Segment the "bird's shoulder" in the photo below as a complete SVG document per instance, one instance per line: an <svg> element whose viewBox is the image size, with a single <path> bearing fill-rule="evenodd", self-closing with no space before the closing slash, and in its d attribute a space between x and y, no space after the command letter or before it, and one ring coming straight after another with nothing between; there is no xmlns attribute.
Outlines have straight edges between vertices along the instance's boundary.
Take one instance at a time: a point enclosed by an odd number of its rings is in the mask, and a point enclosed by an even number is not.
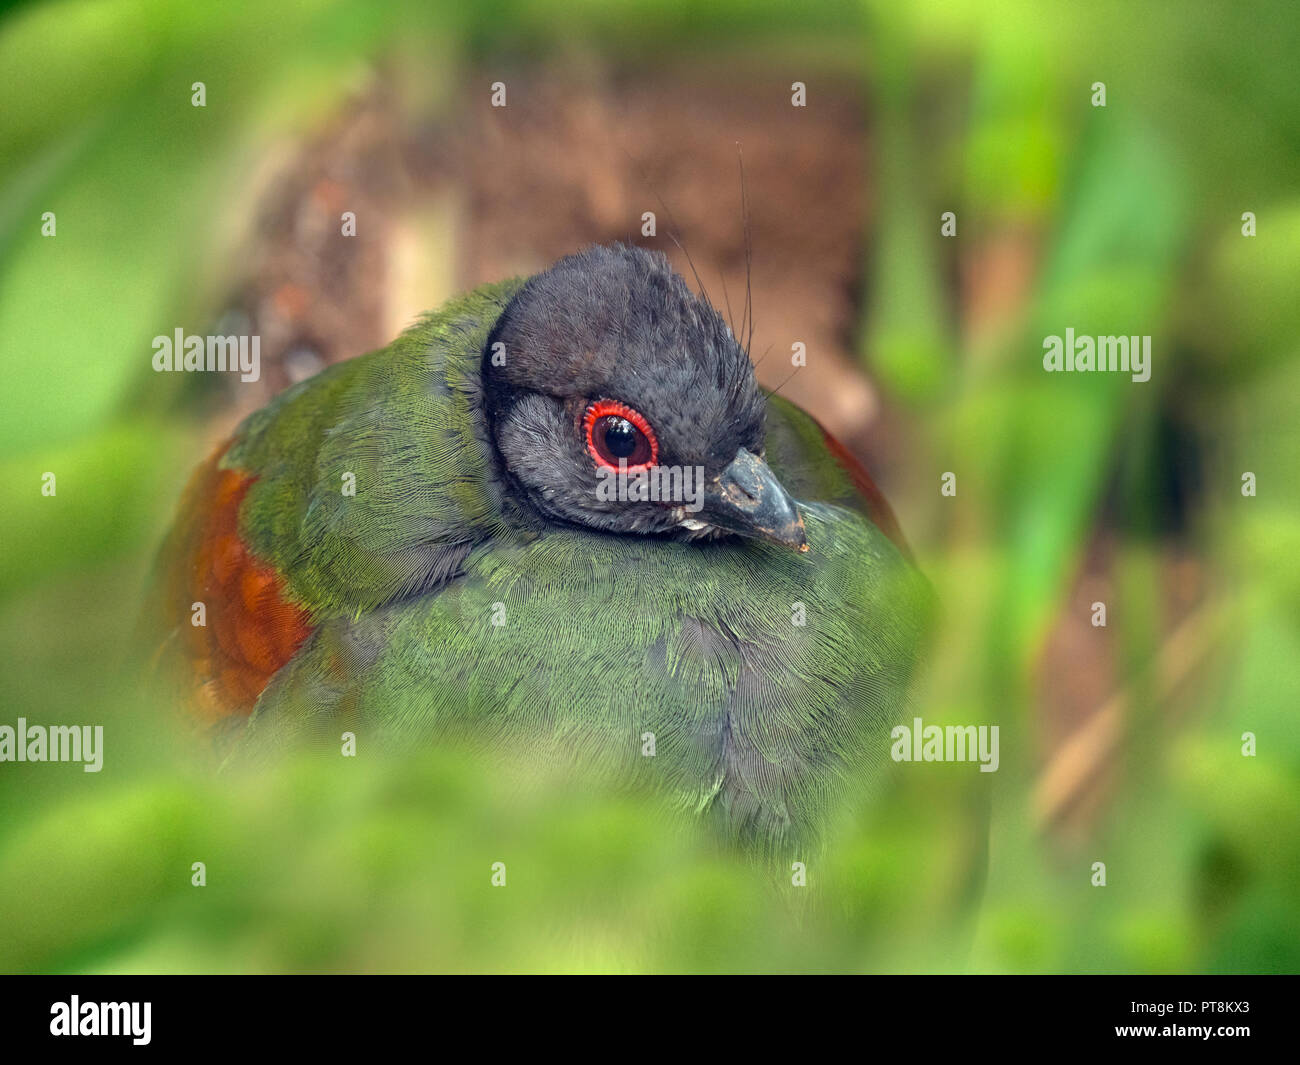
<svg viewBox="0 0 1300 1065"><path fill-rule="evenodd" d="M508 282L475 290L427 316L387 347L334 366L286 391L250 417L195 470L164 544L150 605L168 657L180 660L205 718L248 714L268 682L325 618L361 613L397 598L431 590L455 576L472 543L490 533L496 512L485 455L474 431L479 361L488 332L519 282Z"/></svg>
<svg viewBox="0 0 1300 1065"><path fill-rule="evenodd" d="M386 347L340 365L290 391L244 423L220 463L252 479L239 519L251 551L286 575L292 595L317 615L363 611L443 581L466 546L491 533L500 510L478 411L481 398L480 364L489 331L519 282L480 287L429 315Z"/></svg>
<svg viewBox="0 0 1300 1065"><path fill-rule="evenodd" d="M789 491L801 500L828 502L854 509L863 514L910 559L910 552L891 506L863 464L850 450L809 414L783 397L771 396L767 402L767 460Z"/></svg>

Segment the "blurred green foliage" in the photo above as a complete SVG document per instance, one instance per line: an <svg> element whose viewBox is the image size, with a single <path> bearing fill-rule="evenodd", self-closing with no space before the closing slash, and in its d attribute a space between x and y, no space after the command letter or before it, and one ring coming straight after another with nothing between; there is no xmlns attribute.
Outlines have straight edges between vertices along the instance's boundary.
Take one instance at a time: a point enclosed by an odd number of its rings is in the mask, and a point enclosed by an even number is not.
<svg viewBox="0 0 1300 1065"><path fill-rule="evenodd" d="M5 380L0 473L11 494L0 518L0 721L105 722L111 754L99 776L68 766L0 766L0 970L682 970L1295 971L1300 968L1300 509L1297 498L1300 319L1300 89L1293 75L1300 23L1294 4L965 2L790 4L517 1L502 5L325 3L216 5L83 0L17 7L0 24L0 335ZM328 116L370 64L395 54L430 66L413 111L447 106L447 87L487 56L543 63L585 47L625 62L798 48L808 68L857 66L873 118L873 212L862 335L864 364L910 421L913 442L886 479L948 614L916 705L927 722L1000 722L1004 749L994 785L967 766L919 766L845 818L796 890L787 870L721 853L640 797L592 792L578 780L538 780L522 802L508 773L451 750L380 764L299 758L263 775L217 774L192 755L124 662L151 552L201 442L201 427L147 364L158 323L198 328L215 310L241 230L254 223L245 189L259 157ZM1042 767L1035 671L1089 545L1102 533L1118 545L1110 616L1123 645L1120 677L1130 695L1118 779L1086 844L1054 842L1036 824L1033 797ZM1160 600L1163 548L1172 542L1202 562L1211 645L1194 684L1162 695L1149 675L1169 636ZM1070 326L1081 333L1155 336L1152 382L1042 374L1040 338ZM1012 307L974 315L968 297L1007 235L1026 252L1031 282ZM188 87L199 79L222 105L192 109ZM958 239L938 236L942 211L958 213ZM939 498L940 473L959 473L957 498ZM489 887L491 862L507 862L508 888ZM191 862L207 862L208 887L190 887ZM57 212L58 239L40 237L44 210ZM1090 864L1107 862L1108 887L1090 886ZM40 496L45 470L58 472L58 496ZM1258 236L1241 236L1241 212L1256 212ZM1107 107L1091 107L1092 82L1107 83ZM1258 496L1241 496L1241 472L1257 474ZM1258 756L1241 757L1242 732L1258 736ZM1196 490L1171 498L1184 475Z"/></svg>

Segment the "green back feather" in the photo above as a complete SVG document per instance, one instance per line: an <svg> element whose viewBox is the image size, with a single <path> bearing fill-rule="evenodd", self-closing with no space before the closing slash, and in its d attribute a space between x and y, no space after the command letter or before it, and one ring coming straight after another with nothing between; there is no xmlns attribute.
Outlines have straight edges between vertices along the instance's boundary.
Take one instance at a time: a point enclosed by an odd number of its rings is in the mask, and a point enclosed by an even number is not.
<svg viewBox="0 0 1300 1065"><path fill-rule="evenodd" d="M482 440L476 437L479 360L490 329L521 281L484 286L431 314L384 349L338 365L290 389L245 422L221 464L257 475L241 511L242 530L252 549L287 577L291 596L319 619L342 614L354 615L439 583L468 545L501 531L500 504L491 491ZM345 476L355 478L355 495L345 494Z"/></svg>

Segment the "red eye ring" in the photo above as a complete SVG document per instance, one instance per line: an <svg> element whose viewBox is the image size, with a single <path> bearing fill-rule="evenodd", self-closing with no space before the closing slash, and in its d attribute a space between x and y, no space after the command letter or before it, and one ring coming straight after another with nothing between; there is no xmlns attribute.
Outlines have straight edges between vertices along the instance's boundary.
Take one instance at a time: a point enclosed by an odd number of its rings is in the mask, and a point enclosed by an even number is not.
<svg viewBox="0 0 1300 1065"><path fill-rule="evenodd" d="M626 467L628 472L648 469L657 463L658 445L656 436L646 419L636 410L620 402L612 400L597 400L589 405L584 415L583 424L588 450L598 465L617 470L620 466L601 454L593 437L593 432L600 419L608 417L618 417L626 420L642 434L649 446L650 456L647 461Z"/></svg>

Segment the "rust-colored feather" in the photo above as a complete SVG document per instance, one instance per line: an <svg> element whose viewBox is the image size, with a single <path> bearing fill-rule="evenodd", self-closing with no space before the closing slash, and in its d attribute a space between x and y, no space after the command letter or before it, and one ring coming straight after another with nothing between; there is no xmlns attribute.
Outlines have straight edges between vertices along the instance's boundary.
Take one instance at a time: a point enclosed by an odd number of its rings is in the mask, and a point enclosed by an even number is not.
<svg viewBox="0 0 1300 1065"><path fill-rule="evenodd" d="M288 598L284 578L252 553L239 530L240 507L255 477L242 471L219 468L225 444L197 469L181 504L176 550L170 562L168 607L184 635L181 644L199 718L209 723L233 716L248 716L273 675L291 658L312 631L307 612ZM193 603L204 603L206 625L192 625Z"/></svg>

